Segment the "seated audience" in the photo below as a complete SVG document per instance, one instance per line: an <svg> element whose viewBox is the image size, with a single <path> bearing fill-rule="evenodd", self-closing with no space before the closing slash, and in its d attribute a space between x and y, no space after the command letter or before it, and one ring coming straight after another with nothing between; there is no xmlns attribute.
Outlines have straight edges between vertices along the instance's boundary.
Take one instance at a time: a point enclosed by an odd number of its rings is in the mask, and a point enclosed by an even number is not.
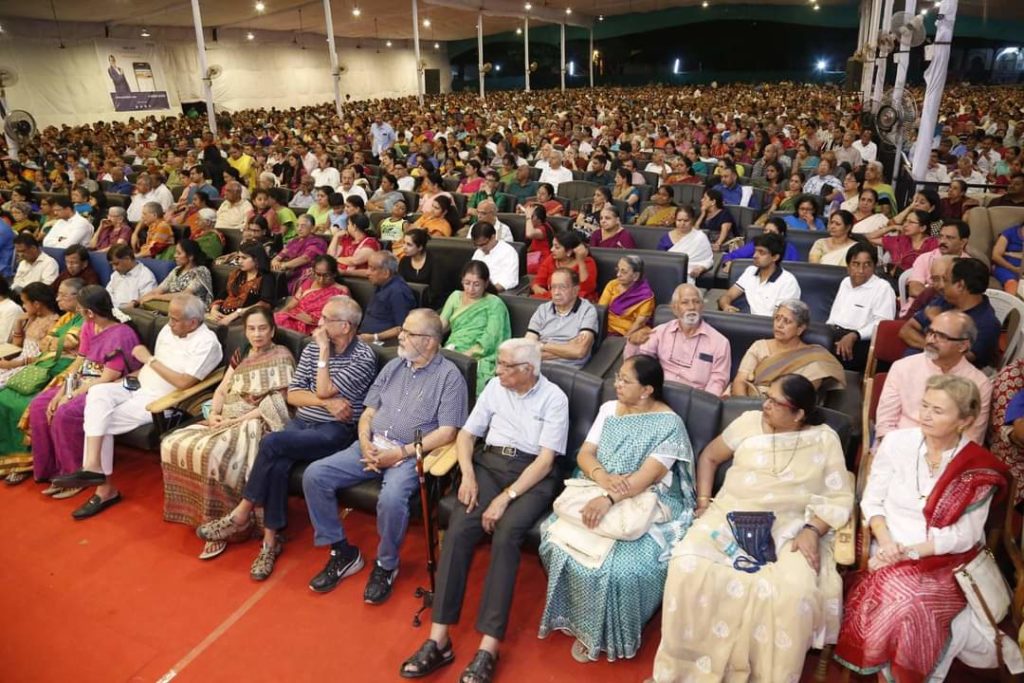
<svg viewBox="0 0 1024 683"><path fill-rule="evenodd" d="M24 231L27 231L34 235L39 231L39 222L34 219L31 205L26 201L21 202L14 202L10 209L11 216L13 220L10 227L15 234L19 234ZM8 263L4 260L4 264Z"/></svg>
<svg viewBox="0 0 1024 683"><path fill-rule="evenodd" d="M18 302L20 299L12 291L7 278L0 274L0 344L5 344L10 342L12 334L19 319L24 312Z"/></svg>
<svg viewBox="0 0 1024 683"><path fill-rule="evenodd" d="M753 315L769 316L774 314L775 308L780 301L800 298L800 285L792 274L782 269L781 263L784 242L780 236L769 232L755 237L753 262L718 301L720 310L733 313L747 312Z"/></svg>
<svg viewBox="0 0 1024 683"><path fill-rule="evenodd" d="M304 211L309 209L316 201L315 186L315 182L312 177L307 175L301 178L297 188L288 186L295 191L291 198L288 202L287 207L296 211Z"/></svg>
<svg viewBox="0 0 1024 683"><path fill-rule="evenodd" d="M846 369L864 372L870 342L878 322L895 319L896 302L892 288L888 282L875 275L877 264L877 249L858 242L846 252L847 277L841 282L826 323L832 334L835 354Z"/></svg>
<svg viewBox="0 0 1024 683"><path fill-rule="evenodd" d="M76 212L70 198L63 196L58 196L53 199L58 219L49 230L43 240L43 246L52 248L65 249L72 245L79 245L88 246L94 233L93 226L87 218Z"/></svg>
<svg viewBox="0 0 1024 683"><path fill-rule="evenodd" d="M450 237L455 235L461 225L461 219L451 197L446 194L437 194L428 207L421 207L421 216L413 223L413 227L426 229L431 236L438 237Z"/></svg>
<svg viewBox="0 0 1024 683"><path fill-rule="evenodd" d="M433 259L427 251L426 246L430 239L430 235L425 229L414 228L407 231L401 241L404 245L399 263L398 275L409 284L417 283L429 286L433 284L435 275Z"/></svg>
<svg viewBox="0 0 1024 683"><path fill-rule="evenodd" d="M568 268L576 272L580 287L579 296L589 301L596 300L597 267L586 246L574 230L555 234L552 239L550 255L541 262L537 272L531 283L531 294L534 298L551 299L550 283L552 274L559 268Z"/></svg>
<svg viewBox="0 0 1024 683"><path fill-rule="evenodd" d="M1024 173L1017 172L1009 178L1007 189L1005 193L989 202L988 207L1024 207Z"/></svg>
<svg viewBox="0 0 1024 683"><path fill-rule="evenodd" d="M623 222L627 224L634 223L637 215L641 195L638 189L632 184L632 172L627 169L621 167L615 171L615 179L612 188L612 199L624 203L622 218Z"/></svg>
<svg viewBox="0 0 1024 683"><path fill-rule="evenodd" d="M592 234L601 227L600 222L600 214L606 205L611 206L614 211L612 203L611 192L607 187L599 187L595 189L592 201L584 205L578 213L573 224L573 229L581 234L586 240L590 241Z"/></svg>
<svg viewBox="0 0 1024 683"><path fill-rule="evenodd" d="M550 246L554 233L554 229L547 220L548 213L546 208L540 204L535 204L527 210L525 226L525 237L528 241L527 262L527 273L536 274L540 264L550 253Z"/></svg>
<svg viewBox="0 0 1024 683"><path fill-rule="evenodd" d="M785 247L782 261L800 261L802 258L794 245L786 240L788 226L782 218L776 217L770 217L763 226L763 233L774 233L782 237ZM741 246L727 253L722 253L721 262L724 273L728 273L731 268L731 261L738 259L748 259L753 257L755 249L754 240L748 240Z"/></svg>
<svg viewBox="0 0 1024 683"><path fill-rule="evenodd" d="M309 277L305 278L293 294L285 300L274 316L276 326L298 332L304 335L311 335L319 327L324 308L330 300L339 296L349 296L349 289L337 282L338 271L336 261L326 254L320 254L313 259Z"/></svg>
<svg viewBox="0 0 1024 683"><path fill-rule="evenodd" d="M556 195L560 183L572 182L573 178L572 171L563 165L563 153L555 149L548 157L548 166L542 170L539 180L541 188L545 185L550 185L550 196ZM538 200L540 201L540 192L538 189ZM552 213L549 210L549 215L557 215Z"/></svg>
<svg viewBox="0 0 1024 683"><path fill-rule="evenodd" d="M346 276L359 277L366 277L368 259L382 248L370 224L369 218L365 214L361 213L350 216L345 229L335 235L327 249L327 253L335 257L339 268Z"/></svg>
<svg viewBox="0 0 1024 683"><path fill-rule="evenodd" d="M381 211L387 213L391 213L396 203L400 201L404 202L404 198L402 194L398 189L398 182L394 175L387 173L381 175L380 185L377 189L367 201L365 207L367 211Z"/></svg>
<svg viewBox="0 0 1024 683"><path fill-rule="evenodd" d="M245 226L248 215L253 211L253 207L248 199L243 198L243 187L238 181L232 181L224 185L224 198L217 210L217 216L215 224L215 229L241 229Z"/></svg>
<svg viewBox="0 0 1024 683"><path fill-rule="evenodd" d="M705 232L715 251L720 251L726 242L740 235L738 222L724 206L723 196L719 191L711 189L705 192L700 201L700 213L694 227Z"/></svg>
<svg viewBox="0 0 1024 683"><path fill-rule="evenodd" d="M499 345L511 336L508 308L494 290L487 265L481 261L471 260L460 270L462 289L452 292L442 307L440 315L447 337L444 348L468 355L477 361L477 395L481 392L494 374Z"/></svg>
<svg viewBox="0 0 1024 683"><path fill-rule="evenodd" d="M115 206L108 210L107 217L101 220L88 246L89 251L106 252L116 245L129 245L134 230L127 222L124 208Z"/></svg>
<svg viewBox="0 0 1024 683"><path fill-rule="evenodd" d="M991 416L989 423L989 446L994 455L1009 467L1013 476L1019 481L1024 470L1024 391L1024 375L1021 370L1024 366L1024 359L1018 359L1007 364L1000 370L992 381ZM1016 506L1024 497L1024 487L1017 486L1015 499L1009 503Z"/></svg>
<svg viewBox="0 0 1024 683"><path fill-rule="evenodd" d="M846 386L846 380L843 368L829 350L817 344L808 344L803 341L802 336L810 323L810 311L805 303L796 299L779 301L773 316L773 338L756 340L746 352L741 360L732 384L732 396L765 396L773 382L783 375L798 374L811 382L815 389L825 391Z"/></svg>
<svg viewBox="0 0 1024 683"><path fill-rule="evenodd" d="M637 225L663 227L671 227L675 222L676 208L673 202L673 193L671 188L666 185L661 185L651 196L652 203L641 211L635 222Z"/></svg>
<svg viewBox="0 0 1024 683"><path fill-rule="evenodd" d="M838 662L858 672L877 671L890 680L943 680L953 660L960 657L977 667L991 668L1002 664L1003 654L997 655L990 625L972 611L954 575L958 567L972 559L986 541L985 527L991 503L1002 498L1008 487L1008 468L983 447L963 436L981 414L981 398L976 384L957 376L933 376L927 381L920 404L921 426L890 432L873 459L861 503L864 519L874 539L867 569L854 576L844 603L842 626L835 651ZM1004 648L1016 666L1024 666L1018 646Z"/></svg>
<svg viewBox="0 0 1024 683"><path fill-rule="evenodd" d="M158 179L154 182L153 178L146 173L140 173L136 179L134 192L126 212L129 223L136 224L141 220L144 207L151 202L160 205L160 216L171 208L174 202L171 192Z"/></svg>
<svg viewBox="0 0 1024 683"><path fill-rule="evenodd" d="M829 237L820 239L814 242L809 253L809 262L837 266L845 265L847 251L859 242L851 237L851 230L853 223L853 216L849 212L840 209L832 214L828 222L828 229Z"/></svg>
<svg viewBox="0 0 1024 683"><path fill-rule="evenodd" d="M142 208L141 217L135 227L130 243L139 258L155 258L161 255L168 247L172 247L176 243L172 227L163 217L163 210L158 202L148 202ZM145 232L145 240L141 237Z"/></svg>
<svg viewBox="0 0 1024 683"><path fill-rule="evenodd" d="M973 381L978 387L981 404L977 418L964 433L979 444L984 442L990 408L991 383L987 376L970 363L967 356L979 333L971 318L961 311L946 311L935 316L929 327L923 352L900 359L892 364L880 394L875 416L875 442L881 441L890 431L920 426L919 411L924 390L924 380L935 375L955 375Z"/></svg>
<svg viewBox="0 0 1024 683"><path fill-rule="evenodd" d="M410 499L418 490L414 445L417 435L421 435L422 451L426 453L452 442L466 420L468 399L466 382L457 367L441 354L442 326L437 313L430 309L415 309L399 323L398 355L380 371L366 395L365 408L358 425L358 439L348 447L310 465L303 475L303 491L314 529L314 543L318 546L331 546L327 564L309 583L313 592L324 593L333 590L341 580L360 571L365 564L360 550L349 542L338 514L337 491L370 480L379 480L383 484L377 506L378 547L376 560L365 587L364 601L375 605L383 603L390 595L399 570L399 553L409 522ZM419 391L411 411L407 402L410 391Z"/></svg>
<svg viewBox="0 0 1024 683"><path fill-rule="evenodd" d="M157 283L154 275L145 265L138 262L132 249L126 243L112 246L107 253L107 257L112 269L106 288L115 308L137 307L142 297L157 287Z"/></svg>
<svg viewBox="0 0 1024 683"><path fill-rule="evenodd" d="M967 185L962 179L952 179L950 183L946 196L941 200L939 212L944 221L957 220L962 220L968 210L980 205L975 198L967 196Z"/></svg>
<svg viewBox="0 0 1024 683"><path fill-rule="evenodd" d="M259 215L250 220L242 231L238 251L220 255L212 262L216 265L238 266L243 257L241 246L251 242L261 245L268 259L272 259L277 250L278 237L273 236L269 233L269 229L265 219Z"/></svg>
<svg viewBox="0 0 1024 683"><path fill-rule="evenodd" d="M216 323L223 325L229 325L246 314L251 307L262 306L271 309L277 299L276 280L269 267L269 261L263 248L256 241L242 244L240 250L242 257L236 269L228 277L225 297L212 302L207 318Z"/></svg>
<svg viewBox="0 0 1024 683"><path fill-rule="evenodd" d="M408 315L416 306L416 296L405 281L397 275L399 262L391 252L381 251L372 254L369 259L367 279L374 287L374 293L367 305L359 329L360 337L364 342L383 343L398 339L402 324Z"/></svg>
<svg viewBox="0 0 1024 683"><path fill-rule="evenodd" d="M270 309L265 306L252 306L241 317L246 343L236 350L221 381L214 392L209 415L206 421L177 430L161 439L161 462L163 473L165 520L197 527L222 517L237 506L242 499L250 468L259 450L261 439L269 433L283 430L289 418L286 396L295 368L295 361L288 349L273 342L275 327ZM207 541L198 557L205 560L215 557L225 550L227 541Z"/></svg>
<svg viewBox="0 0 1024 683"><path fill-rule="evenodd" d="M9 420L0 420L0 428L11 447L9 452L24 451L23 440L26 435L19 427L19 417L27 410L28 434L32 453L22 452L25 474L31 471L36 482L49 482L56 477L73 473L81 467L84 447L83 419L87 393L92 386L120 382L123 376L139 369L140 363L129 354L140 343L138 335L132 327L118 319L109 295L102 287L91 285L81 288L75 295L68 295L69 304L77 307L80 313L72 309L64 314L58 344L65 349L52 382L35 396L5 395L9 390L0 393L0 404L13 410ZM60 499L72 497L81 491L80 487L64 488L51 483L42 493ZM72 339L80 333L80 341Z"/></svg>
<svg viewBox="0 0 1024 683"><path fill-rule="evenodd" d="M487 533L491 538L491 560L475 626L482 635L478 650L462 675L462 680L493 681L500 642L505 635L523 539L530 528L550 510L558 488L554 468L556 458L565 453L568 433L568 399L562 391L540 373L541 351L538 342L514 338L503 343L499 352L498 377L487 384L455 442L462 478L458 494L460 505L456 505L442 543L430 633L419 650L401 665L400 674L405 678L425 676L454 660L454 648L449 635L450 627L458 622L475 547ZM475 442L482 437L486 440L482 448Z"/></svg>
<svg viewBox="0 0 1024 683"><path fill-rule="evenodd" d="M401 260L402 254L401 249L404 237L410 225L406 218L407 211L406 200L402 198L393 203L389 215L380 220L377 227L380 233L381 242L389 243L393 253Z"/></svg>
<svg viewBox="0 0 1024 683"><path fill-rule="evenodd" d="M977 330L977 338L972 344L967 359L979 368L994 364L998 357L998 347L1001 325L986 295L989 273L988 267L978 259L962 258L954 261L949 278L940 295L931 300L926 307L902 326L899 333L900 337L909 348L907 354L915 353L924 348L930 323L938 313L950 310L959 310L970 316Z"/></svg>
<svg viewBox="0 0 1024 683"><path fill-rule="evenodd" d="M946 219L940 229L938 239L938 248L924 253L915 260L907 281L907 289L908 297L913 298L918 296L925 288L930 279L932 261L943 256L952 256L958 258L970 258L967 248L970 235L970 226L965 222L958 219Z"/></svg>
<svg viewBox="0 0 1024 683"><path fill-rule="evenodd" d="M608 307L607 331L609 335L628 337L643 328L648 326L654 314L656 305L654 293L644 276L644 262L638 255L627 255L618 260L616 278L609 281L602 292L598 303Z"/></svg>
<svg viewBox="0 0 1024 683"><path fill-rule="evenodd" d="M700 677L724 681L734 671L743 671L753 679L767 681L797 680L802 676L807 648L833 643L839 630L840 610L829 608L842 600L842 582L835 565L830 532L846 525L854 503L853 477L847 472L841 443L816 406L816 390L805 377L784 374L771 383L761 410L745 412L703 450L696 463L697 521L673 550L663 596L662 639L653 664L654 680L662 683ZM756 559L736 547L751 547L730 522L730 513L753 510L774 513L769 530L777 548L777 560L760 566ZM721 489L712 498L716 469L731 458L732 463Z"/></svg>
<svg viewBox="0 0 1024 683"><path fill-rule="evenodd" d="M817 198L807 195L803 195L795 203L792 215L787 215L783 219L789 228L800 230L823 231L827 229L821 214L820 206Z"/></svg>
<svg viewBox="0 0 1024 683"><path fill-rule="evenodd" d="M552 271L549 282L551 304L541 304L534 312L530 319L525 337L540 342L543 361L561 363L578 368L584 367L590 358L592 349L599 333L599 318L594 305L580 296L579 274L570 268L561 266Z"/></svg>
<svg viewBox="0 0 1024 683"><path fill-rule="evenodd" d="M314 261L317 256L324 255L328 244L321 236L314 234L314 219L308 214L303 214L298 220L296 237L287 243L282 250L271 260L271 271L276 272L282 272L287 274L287 286L289 294L295 294L302 282L308 278Z"/></svg>
<svg viewBox="0 0 1024 683"><path fill-rule="evenodd" d="M222 255L224 244L221 235L214 227L217 218L215 210L209 208L203 208L198 211L196 218L188 233L188 239L196 242L208 261L213 261ZM161 254L161 258L169 259L173 257L173 251L169 248Z"/></svg>
<svg viewBox="0 0 1024 683"><path fill-rule="evenodd" d="M12 291L19 292L31 283L36 282L49 286L56 280L59 274L59 265L55 259L43 251L38 241L31 235L27 233L21 233L14 238L14 253L18 263L11 285Z"/></svg>
<svg viewBox="0 0 1024 683"><path fill-rule="evenodd" d="M71 514L76 520L86 519L102 512L122 500L122 495L111 480L113 469L113 437L152 422L153 418L145 406L171 392L189 388L205 378L221 363L222 348L215 334L203 324L205 305L198 297L183 292L173 297L169 304L169 323L159 332L153 353L140 344L131 349L130 354L143 367L137 374L138 388L132 391L120 382L109 382L90 387L86 398L83 414L85 442L82 468L70 474L55 477L51 484L64 489L96 486L96 493Z"/></svg>
<svg viewBox="0 0 1024 683"><path fill-rule="evenodd" d="M694 225L696 217L693 209L686 204L677 208L673 207L674 221L674 227L660 239L657 246L658 250L667 251L671 253L685 253L688 257L689 277L694 280L711 268L714 262L714 253L706 234L702 231L696 230Z"/></svg>
<svg viewBox="0 0 1024 683"><path fill-rule="evenodd" d="M685 283L678 286L673 293L672 309L677 318L654 328L642 328L628 337L623 356L627 359L639 354L652 356L660 362L666 380L684 384L717 396L723 394L729 383L731 372L731 348L729 340L703 320L704 303L700 290L692 284Z"/></svg>
<svg viewBox="0 0 1024 683"><path fill-rule="evenodd" d="M1003 290L1011 294L1017 294L1019 282L1022 270L1022 254L1024 254L1024 222L1010 227L1000 233L993 247L992 254L993 274L1000 283Z"/></svg>
<svg viewBox="0 0 1024 683"><path fill-rule="evenodd" d="M878 193L872 188L861 187L857 209L853 211L854 221L853 233L858 234L870 235L883 228L889 224L889 219L880 209Z"/></svg>
<svg viewBox="0 0 1024 683"><path fill-rule="evenodd" d="M842 190L842 183L836 176L832 175L832 165L828 158L822 158L819 162L814 175L808 178L803 187L803 193L824 198L824 202L831 202L833 194Z"/></svg>
<svg viewBox="0 0 1024 683"><path fill-rule="evenodd" d="M170 301L179 293L189 293L200 299L205 307L209 307L213 297L212 278L209 270L204 264L204 256L196 243L185 238L175 248L175 267L157 287L143 295L139 300L139 304L144 308L166 313Z"/></svg>
<svg viewBox="0 0 1024 683"><path fill-rule="evenodd" d="M519 283L520 269L519 255L515 248L509 243L499 239L493 224L481 219L470 228L469 237L476 248L471 259L484 262L488 267L493 285L498 292L517 289Z"/></svg>
<svg viewBox="0 0 1024 683"><path fill-rule="evenodd" d="M590 246L598 248L612 248L637 249L633 236L622 225L615 207L608 202L600 209L599 218L600 229L593 230L590 235Z"/></svg>
<svg viewBox="0 0 1024 683"><path fill-rule="evenodd" d="M889 254L892 274L896 276L912 268L915 260L924 253L937 249L939 245L938 238L929 235L928 214L922 210L911 209L900 224L889 224L867 235L867 239L873 244L882 247L885 252ZM899 231L899 235L886 234L894 231Z"/></svg>
<svg viewBox="0 0 1024 683"><path fill-rule="evenodd" d="M259 581L268 579L283 547L278 534L286 526L289 474L295 463L319 460L352 443L357 437L356 426L363 411L363 401L376 373L376 357L371 348L357 338L357 328L362 311L351 297L333 297L324 308L323 317L310 342L303 350L287 393L288 404L298 410L281 430L266 434L260 442L241 500L228 514L198 526L197 535L206 542L219 542L248 537L244 533L253 526L256 507L263 510L263 543L250 569L250 578Z"/></svg>
<svg viewBox="0 0 1024 683"><path fill-rule="evenodd" d="M625 361L615 379L616 400L603 403L577 456L578 474L566 484L568 491L585 482L594 495L575 516L552 514L545 526L539 553L549 579L539 635L543 638L557 629L574 638L570 654L579 662L595 661L602 653L609 661L634 657L639 652L643 628L659 608L673 546L684 537L694 518L694 456L684 422L663 400L664 375L657 360L641 354ZM598 527L615 504L648 492L654 491L664 516L650 525L645 534L634 540L611 540L590 530ZM581 540L590 553L584 554L578 548Z"/></svg>

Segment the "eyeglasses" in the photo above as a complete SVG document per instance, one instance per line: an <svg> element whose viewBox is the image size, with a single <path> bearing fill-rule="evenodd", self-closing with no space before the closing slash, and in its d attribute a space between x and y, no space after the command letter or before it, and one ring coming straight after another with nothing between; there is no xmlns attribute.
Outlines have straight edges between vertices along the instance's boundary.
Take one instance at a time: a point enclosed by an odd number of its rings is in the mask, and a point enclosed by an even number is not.
<svg viewBox="0 0 1024 683"><path fill-rule="evenodd" d="M351 322L345 319L339 318L330 318L322 315L322 320L326 323L345 323L352 324Z"/></svg>
<svg viewBox="0 0 1024 683"><path fill-rule="evenodd" d="M408 337L431 337L435 335L421 333L416 333L409 330L401 326L399 334L404 335Z"/></svg>
<svg viewBox="0 0 1024 683"><path fill-rule="evenodd" d="M496 365L498 369L513 370L519 367L529 365L529 363L525 362L509 363L499 360Z"/></svg>
<svg viewBox="0 0 1024 683"><path fill-rule="evenodd" d="M925 337L934 337L938 340L946 342L958 342L967 341L968 337L952 337L940 331L932 329L928 329L925 333Z"/></svg>
<svg viewBox="0 0 1024 683"><path fill-rule="evenodd" d="M765 396L764 402L765 406L769 405L773 405L777 407L781 407L786 408L790 410L794 410L797 408L795 406L787 401L775 398L769 394Z"/></svg>
<svg viewBox="0 0 1024 683"><path fill-rule="evenodd" d="M314 272L314 276L318 278L324 278L333 277L333 273L329 272Z"/></svg>
<svg viewBox="0 0 1024 683"><path fill-rule="evenodd" d="M639 384L639 381L628 378L620 374L616 374L614 378L614 384Z"/></svg>

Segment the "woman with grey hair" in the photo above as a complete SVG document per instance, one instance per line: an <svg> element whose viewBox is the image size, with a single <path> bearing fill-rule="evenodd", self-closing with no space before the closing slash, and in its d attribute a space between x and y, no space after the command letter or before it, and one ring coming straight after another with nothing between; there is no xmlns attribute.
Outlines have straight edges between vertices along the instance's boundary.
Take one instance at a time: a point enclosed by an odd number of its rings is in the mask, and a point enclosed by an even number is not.
<svg viewBox="0 0 1024 683"><path fill-rule="evenodd" d="M102 219L92 238L89 247L90 251L106 252L112 247L119 244L129 244L132 236L132 227L127 221L125 208L115 206L108 210L107 217Z"/></svg>
<svg viewBox="0 0 1024 683"><path fill-rule="evenodd" d="M217 218L217 213L213 208L204 207L198 211L194 223L190 221L191 224L189 238L197 243L207 259L211 261L222 255L224 249L224 245L219 234L214 228ZM171 258L174 254L167 254L164 258Z"/></svg>
<svg viewBox="0 0 1024 683"><path fill-rule="evenodd" d="M786 374L799 374L810 380L816 389L845 387L845 374L842 366L829 350L819 345L805 343L802 338L810 322L810 311L805 303L796 299L789 299L778 303L773 316L773 338L758 340L751 345L740 362L731 390L732 396L764 396L773 381Z"/></svg>
<svg viewBox="0 0 1024 683"><path fill-rule="evenodd" d="M649 324L654 315L656 304L654 294L644 276L644 261L638 256L631 254L619 258L615 279L608 282L603 291L598 304L608 306L608 334L618 336L628 337Z"/></svg>
<svg viewBox="0 0 1024 683"><path fill-rule="evenodd" d="M159 202L148 202L143 205L140 219L131 238L131 244L138 258L159 256L167 248L174 245L174 235L172 227L164 218L164 210ZM141 240L143 232L145 232L145 241Z"/></svg>

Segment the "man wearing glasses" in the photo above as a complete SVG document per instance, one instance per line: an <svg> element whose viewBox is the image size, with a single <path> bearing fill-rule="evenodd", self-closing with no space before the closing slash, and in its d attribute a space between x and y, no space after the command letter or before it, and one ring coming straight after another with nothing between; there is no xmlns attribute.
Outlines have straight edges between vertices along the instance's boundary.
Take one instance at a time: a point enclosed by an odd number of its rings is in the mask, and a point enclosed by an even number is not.
<svg viewBox="0 0 1024 683"><path fill-rule="evenodd" d="M895 361L885 380L876 411L876 444L891 430L919 427L918 414L928 377L938 374L953 374L972 381L978 386L981 398L981 409L977 419L964 435L980 444L983 442L987 427L990 407L991 383L987 376L971 364L966 357L973 343L977 340L978 330L971 318L965 312L953 310L938 314L932 321L925 335L924 352Z"/></svg>
<svg viewBox="0 0 1024 683"><path fill-rule="evenodd" d="M978 333L965 357L978 368L983 368L995 362L1001 326L986 295L990 274L989 268L981 261L971 258L960 258L953 263L950 276L940 295L931 300L927 306L904 324L900 330L900 337L909 348L907 356L926 348L926 334L933 318L939 313L950 310L960 310L971 318Z"/></svg>
<svg viewBox="0 0 1024 683"><path fill-rule="evenodd" d="M599 326L599 320L596 309L592 303L579 297L579 274L570 268L561 267L552 272L550 282L551 302L541 304L531 317L525 337L541 342L543 360L566 364L578 369L584 367L589 360Z"/></svg>
<svg viewBox="0 0 1024 683"><path fill-rule="evenodd" d="M364 411L359 421L357 442L312 465L304 472L303 491L315 532L314 543L319 546L331 546L327 565L309 583L313 592L324 593L333 590L341 580L360 571L365 563L359 549L348 542L338 514L337 491L371 479L380 479L383 483L377 506L377 523L380 539L375 563L364 592L364 601L379 605L389 597L399 569L399 551L409 522L409 499L418 489L414 444L416 432L421 432L424 453L451 442L466 419L468 394L466 382L456 366L439 352L442 339L441 319L435 311L423 308L410 311L398 333L398 357L385 365L366 394Z"/></svg>
<svg viewBox="0 0 1024 683"><path fill-rule="evenodd" d="M462 479L458 493L459 504L453 511L442 549L433 604L433 621L429 637L415 654L403 663L399 674L406 678L425 676L455 659L448 628L459 619L475 546L487 534L491 534L491 556L475 627L483 634L478 650L463 675L463 680L492 680L499 644L504 636L524 537L542 516L549 512L557 490L557 480L552 472L556 457L565 453L568 429L568 399L561 389L540 374L541 346L528 338L503 341L498 351L497 376L489 381L457 438L456 447ZM476 442L482 436L486 443L481 449Z"/></svg>

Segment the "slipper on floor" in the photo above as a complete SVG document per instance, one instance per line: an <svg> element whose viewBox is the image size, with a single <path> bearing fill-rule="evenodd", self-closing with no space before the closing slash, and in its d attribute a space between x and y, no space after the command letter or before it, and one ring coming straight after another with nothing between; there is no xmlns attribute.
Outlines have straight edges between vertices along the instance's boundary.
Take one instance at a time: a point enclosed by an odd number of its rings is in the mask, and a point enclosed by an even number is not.
<svg viewBox="0 0 1024 683"><path fill-rule="evenodd" d="M52 495L52 499L61 500L73 497L85 490L83 487L73 487L69 488L62 488Z"/></svg>
<svg viewBox="0 0 1024 683"><path fill-rule="evenodd" d="M57 493L63 490L62 488L51 483L49 486L41 491L42 495L48 496L52 496Z"/></svg>
<svg viewBox="0 0 1024 683"><path fill-rule="evenodd" d="M117 492L110 498L104 501L100 496L95 494L90 497L88 501L72 513L73 518L77 520L82 520L96 515L122 500L121 492Z"/></svg>
<svg viewBox="0 0 1024 683"><path fill-rule="evenodd" d="M216 557L223 553L226 549L227 545L227 541L209 541L205 543L202 552L197 556L201 560L208 560Z"/></svg>

